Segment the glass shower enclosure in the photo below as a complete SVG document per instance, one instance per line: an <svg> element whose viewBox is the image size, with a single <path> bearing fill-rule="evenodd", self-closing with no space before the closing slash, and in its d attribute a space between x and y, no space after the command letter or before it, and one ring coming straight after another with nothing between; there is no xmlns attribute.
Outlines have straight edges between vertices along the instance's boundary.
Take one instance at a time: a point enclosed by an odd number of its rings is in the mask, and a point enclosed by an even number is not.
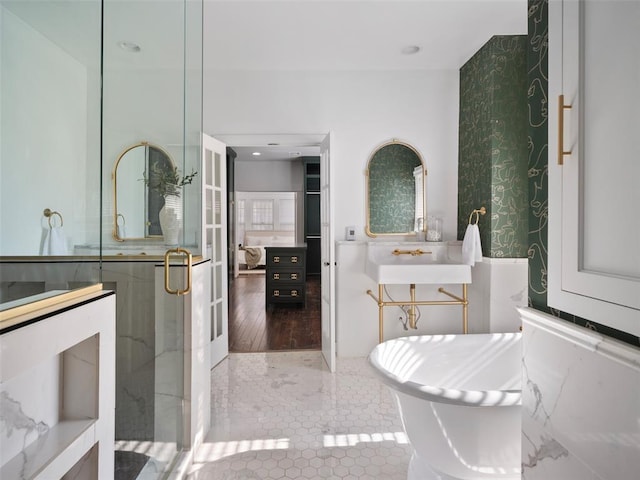
<svg viewBox="0 0 640 480"><path fill-rule="evenodd" d="M139 1L117 0L0 0L0 311L47 296L96 285L116 292L116 479L166 478L179 460L184 446L183 404L184 388L184 299L167 294L161 284L165 251L178 247L192 247L197 255L201 210L199 181L183 187L180 198L180 231L177 244L167 245L162 233L150 234L145 224L133 225L116 210L116 203L144 213L149 207L149 190L144 178L148 171L148 162L139 167L133 161L117 175L133 189L117 198L115 167L123 152L138 144L158 146L180 176L201 169L200 138L202 123L202 0ZM121 239L117 234L119 224L143 234Z"/></svg>

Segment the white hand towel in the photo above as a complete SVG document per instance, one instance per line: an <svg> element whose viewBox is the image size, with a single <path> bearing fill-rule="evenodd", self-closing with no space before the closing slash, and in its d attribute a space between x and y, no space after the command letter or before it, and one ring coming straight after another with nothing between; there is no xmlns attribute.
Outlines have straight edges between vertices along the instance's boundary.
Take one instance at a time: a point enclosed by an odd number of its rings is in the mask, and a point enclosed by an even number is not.
<svg viewBox="0 0 640 480"><path fill-rule="evenodd" d="M51 227L46 233L43 248L43 256L68 255L65 233L62 227Z"/></svg>
<svg viewBox="0 0 640 480"><path fill-rule="evenodd" d="M475 247L475 261L478 262L482 262L483 260L483 255L480 235L479 228L477 224L476 223L474 231Z"/></svg>
<svg viewBox="0 0 640 480"><path fill-rule="evenodd" d="M475 262L482 262L482 250L479 229L477 224L468 224L462 244L462 253L463 263L474 266Z"/></svg>

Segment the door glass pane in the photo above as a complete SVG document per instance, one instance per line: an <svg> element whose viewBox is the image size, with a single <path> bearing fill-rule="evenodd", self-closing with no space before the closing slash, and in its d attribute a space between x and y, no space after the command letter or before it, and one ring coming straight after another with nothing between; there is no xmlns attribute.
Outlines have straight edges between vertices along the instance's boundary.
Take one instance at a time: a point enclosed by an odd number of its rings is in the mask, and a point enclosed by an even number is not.
<svg viewBox="0 0 640 480"><path fill-rule="evenodd" d="M640 56L637 51L640 40L640 2L591 0L583 3L584 72L582 76L582 111L581 162L584 208L582 212L582 269L607 274L640 278L640 224L637 220L637 209L640 204L640 189L637 184L640 177L640 144L636 139L640 126L640 96L628 92L636 92L640 81ZM616 191L614 196L605 193Z"/></svg>
<svg viewBox="0 0 640 480"><path fill-rule="evenodd" d="M214 158L214 173L215 171L214 178L214 183L212 183L215 187L220 188L222 179L221 176L221 157L219 153L215 151Z"/></svg>
<svg viewBox="0 0 640 480"><path fill-rule="evenodd" d="M215 255L213 260L214 262L218 262L221 260L223 251L222 248L222 236L221 229L216 227L215 232L216 239L215 242Z"/></svg>
<svg viewBox="0 0 640 480"><path fill-rule="evenodd" d="M211 314L211 328L210 339L211 341L215 340L216 337L217 339L218 325L217 316L216 311L217 313L216 305L214 304L210 306Z"/></svg>
<svg viewBox="0 0 640 480"><path fill-rule="evenodd" d="M223 285L222 279L223 269L223 265L217 265L213 268L215 268L215 296L212 297L213 300L216 301L222 298L223 293L222 289Z"/></svg>
<svg viewBox="0 0 640 480"><path fill-rule="evenodd" d="M210 189L206 189L206 215L205 222L210 225L214 223L214 212L213 195L213 191ZM216 206L217 209L217 203Z"/></svg>
<svg viewBox="0 0 640 480"><path fill-rule="evenodd" d="M215 218L214 218L212 223L215 223L215 225L220 225L221 223L222 206L222 202L221 198L222 192L219 190L215 190Z"/></svg>
<svg viewBox="0 0 640 480"><path fill-rule="evenodd" d="M210 259L212 258L213 250L213 228L209 227L206 230L206 242L205 257Z"/></svg>
<svg viewBox="0 0 640 480"><path fill-rule="evenodd" d="M223 306L222 302L218 302L216 305L216 337L218 337L224 334L223 327Z"/></svg>
<svg viewBox="0 0 640 480"><path fill-rule="evenodd" d="M212 154L211 150L205 150L205 173L206 171L205 181L207 186L213 186L213 171L212 158Z"/></svg>

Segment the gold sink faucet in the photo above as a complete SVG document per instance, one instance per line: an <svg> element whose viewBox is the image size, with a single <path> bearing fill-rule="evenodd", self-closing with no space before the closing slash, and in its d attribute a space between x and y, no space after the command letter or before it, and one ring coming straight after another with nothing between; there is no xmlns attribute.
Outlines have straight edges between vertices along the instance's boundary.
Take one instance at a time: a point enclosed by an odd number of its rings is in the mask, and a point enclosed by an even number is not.
<svg viewBox="0 0 640 480"><path fill-rule="evenodd" d="M415 250L406 250L394 249L392 252L393 255L400 255L407 254L413 256L419 256L425 254L430 254L433 252L429 251L423 251L419 248Z"/></svg>

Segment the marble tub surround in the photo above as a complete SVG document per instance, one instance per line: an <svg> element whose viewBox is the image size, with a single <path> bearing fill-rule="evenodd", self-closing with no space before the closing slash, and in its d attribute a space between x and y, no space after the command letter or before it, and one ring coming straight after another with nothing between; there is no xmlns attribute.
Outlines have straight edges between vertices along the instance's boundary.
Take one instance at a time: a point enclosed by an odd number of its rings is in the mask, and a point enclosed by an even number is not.
<svg viewBox="0 0 640 480"><path fill-rule="evenodd" d="M33 478L38 479L61 478L66 474L79 479L113 479L114 449L115 321L115 295L111 292L99 292L79 297L75 305L65 305L63 310L36 317L29 323L0 335L0 445L0 478L15 479Z"/></svg>
<svg viewBox="0 0 640 480"><path fill-rule="evenodd" d="M492 258L484 257L483 262L477 264L472 268L473 284L469 286L469 333L475 333L518 332L521 324L520 318L517 311L517 307L526 307L528 300L528 258Z"/></svg>
<svg viewBox="0 0 640 480"><path fill-rule="evenodd" d="M523 324L523 394L522 457L523 479L530 480L560 479L565 480L604 480L637 478L640 467L640 349L529 308L519 309Z"/></svg>

